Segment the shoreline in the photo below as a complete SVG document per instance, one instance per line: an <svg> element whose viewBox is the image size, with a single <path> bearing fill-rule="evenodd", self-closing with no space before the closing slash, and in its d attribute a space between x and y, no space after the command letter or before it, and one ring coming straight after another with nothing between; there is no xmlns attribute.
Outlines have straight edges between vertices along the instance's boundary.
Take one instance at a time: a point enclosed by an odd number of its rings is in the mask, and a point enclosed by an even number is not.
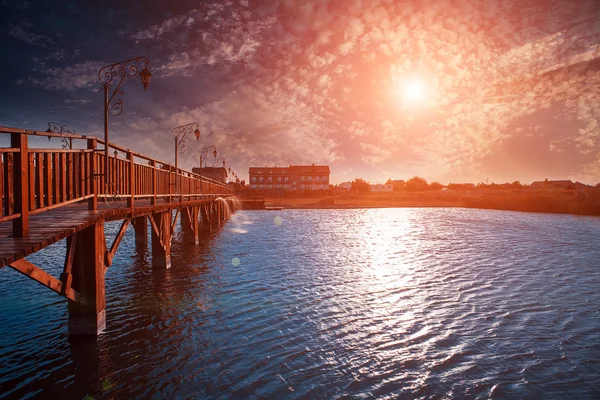
<svg viewBox="0 0 600 400"><path fill-rule="evenodd" d="M571 213L554 211L536 211L512 209L491 208L477 207L471 207L464 205L368 205L362 206L358 205L346 206L323 206L316 205L312 206L281 206L281 209L263 209L263 211L299 210L344 210L367 209L402 208L460 208L469 209L488 210L512 212L543 214L568 215L584 217L593 217L600 218L600 215Z"/></svg>
<svg viewBox="0 0 600 400"><path fill-rule="evenodd" d="M261 199L266 207L282 207L286 209L360 209L383 208L471 208L475 209L539 213L548 214L577 215L600 217L600 200L597 196L600 191L590 192L589 196L582 198L567 192L545 193L516 192L500 193L457 193L451 196L424 192L393 194L369 194L333 197L329 196L307 198L301 197L265 197Z"/></svg>

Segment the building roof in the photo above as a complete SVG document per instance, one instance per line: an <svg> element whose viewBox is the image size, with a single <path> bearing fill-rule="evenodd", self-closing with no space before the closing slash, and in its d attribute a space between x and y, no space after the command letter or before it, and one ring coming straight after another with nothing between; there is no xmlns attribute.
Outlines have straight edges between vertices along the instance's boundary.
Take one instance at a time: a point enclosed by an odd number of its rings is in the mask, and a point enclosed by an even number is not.
<svg viewBox="0 0 600 400"><path fill-rule="evenodd" d="M250 167L249 170L249 174L266 174L264 175L273 174L286 174L290 173L288 167Z"/></svg>
<svg viewBox="0 0 600 400"><path fill-rule="evenodd" d="M200 174L205 176L208 174L215 174L224 173L226 177L227 176L228 176L226 167L203 167L201 168L197 167L193 167L192 170L193 173Z"/></svg>
<svg viewBox="0 0 600 400"><path fill-rule="evenodd" d="M295 166L291 165L288 167L249 167L249 175L259 174L263 175L276 174L311 174L315 173L320 174L329 174L330 172L329 166L319 166L312 164L314 165L307 165L303 166L301 165Z"/></svg>
<svg viewBox="0 0 600 400"><path fill-rule="evenodd" d="M319 166L312 164L314 165L306 166L294 166L290 165L289 169L291 173L295 174L312 173L318 173L329 174L330 172L329 166Z"/></svg>
<svg viewBox="0 0 600 400"><path fill-rule="evenodd" d="M571 180L548 180L546 181L535 181L529 186L547 186L545 185L554 186L569 186L574 184Z"/></svg>

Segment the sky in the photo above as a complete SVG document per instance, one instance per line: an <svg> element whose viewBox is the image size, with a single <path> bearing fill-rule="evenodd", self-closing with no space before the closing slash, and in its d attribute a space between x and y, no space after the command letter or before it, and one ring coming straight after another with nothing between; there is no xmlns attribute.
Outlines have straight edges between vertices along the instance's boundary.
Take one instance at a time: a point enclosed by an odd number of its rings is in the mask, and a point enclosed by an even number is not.
<svg viewBox="0 0 600 400"><path fill-rule="evenodd" d="M168 162L174 161L173 127L194 122L200 124L201 139L189 138L179 164L187 169L198 164L198 149L213 144L241 179L247 179L249 166L330 165L332 184L361 177L374 183L417 176L442 183L471 182L529 182L546 179L570 179L590 184L600 183L600 5L598 0L363 0L101 1L34 1L0 0L0 47L3 57L0 105L0 125L45 131L50 121L66 124L81 134L103 136L103 95L97 72L102 66L141 56L148 56L153 77L145 93L138 77L125 79L123 114L109 118L110 141Z"/></svg>

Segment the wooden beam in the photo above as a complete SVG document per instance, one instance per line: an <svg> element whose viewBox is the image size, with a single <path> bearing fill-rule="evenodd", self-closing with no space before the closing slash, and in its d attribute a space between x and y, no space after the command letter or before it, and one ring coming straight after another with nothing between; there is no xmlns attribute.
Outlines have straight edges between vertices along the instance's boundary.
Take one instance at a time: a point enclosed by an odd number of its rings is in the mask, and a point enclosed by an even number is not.
<svg viewBox="0 0 600 400"><path fill-rule="evenodd" d="M190 208L188 207L184 208L186 209L187 216L190 223L191 226L193 223L192 216L190 212Z"/></svg>
<svg viewBox="0 0 600 400"><path fill-rule="evenodd" d="M61 290L61 294L64 295L71 289L72 279L72 271L73 263L77 241L78 234L67 237L67 249L63 272L60 277L60 282L61 280L63 286Z"/></svg>
<svg viewBox="0 0 600 400"><path fill-rule="evenodd" d="M135 175L134 160L134 156L132 152L127 152L127 158L129 161L127 168L128 172L127 171L129 190L129 195L127 198L127 208L133 208L134 206L136 177Z"/></svg>
<svg viewBox="0 0 600 400"><path fill-rule="evenodd" d="M158 228L154 220L153 215L149 215L148 218L150 220L152 228L153 228L154 232L159 239L162 246L164 247L165 244L163 243L162 238L161 231L163 230ZM162 218L161 220L161 227L162 229Z"/></svg>
<svg viewBox="0 0 600 400"><path fill-rule="evenodd" d="M130 222L130 219L125 219L122 224L120 229L117 235L114 240L110 250L108 254L106 265L106 269L107 268L112 264L112 260L114 256Z"/></svg>
<svg viewBox="0 0 600 400"><path fill-rule="evenodd" d="M98 155L92 152L90 160L91 164L88 170L88 176L85 178L89 180L90 193L92 196L88 201L88 210L97 210L97 178L95 174L98 168L97 161ZM87 148L95 151L97 146L97 139L87 139Z"/></svg>
<svg viewBox="0 0 600 400"><path fill-rule="evenodd" d="M175 231L174 230L175 225L180 212L180 211L179 207L176 211L175 217L171 224L170 229L171 227L171 232Z"/></svg>
<svg viewBox="0 0 600 400"><path fill-rule="evenodd" d="M14 213L20 213L21 217L13 220L13 237L23 237L29 235L29 213L30 209L29 198L29 165L28 144L27 135L19 133L11 133L11 147L19 148L20 152L15 154L16 167L14 170L14 202L15 206ZM9 191L13 189L9 187Z"/></svg>
<svg viewBox="0 0 600 400"><path fill-rule="evenodd" d="M57 293L64 296L73 301L82 304L87 304L87 301L76 291L70 288L64 293L62 293L62 282L30 262L25 259L21 259L11 263L9 266L14 269Z"/></svg>

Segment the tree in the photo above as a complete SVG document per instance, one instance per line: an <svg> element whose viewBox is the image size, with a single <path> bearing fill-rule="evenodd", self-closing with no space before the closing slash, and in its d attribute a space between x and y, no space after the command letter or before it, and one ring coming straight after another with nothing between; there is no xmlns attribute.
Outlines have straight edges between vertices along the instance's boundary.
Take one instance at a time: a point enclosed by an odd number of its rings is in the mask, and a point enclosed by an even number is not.
<svg viewBox="0 0 600 400"><path fill-rule="evenodd" d="M386 180L386 184L393 184L393 180L391 178L388 178L387 182Z"/></svg>
<svg viewBox="0 0 600 400"><path fill-rule="evenodd" d="M424 178L415 176L407 181L406 184L406 189L409 191L423 191L428 189L428 186L427 182Z"/></svg>
<svg viewBox="0 0 600 400"><path fill-rule="evenodd" d="M363 179L361 178L357 178L352 182L351 191L359 193L363 193L370 192L370 184Z"/></svg>
<svg viewBox="0 0 600 400"><path fill-rule="evenodd" d="M440 183L436 181L435 181L431 183L430 184L429 186L430 190L438 191L442 189L443 187L444 186Z"/></svg>

